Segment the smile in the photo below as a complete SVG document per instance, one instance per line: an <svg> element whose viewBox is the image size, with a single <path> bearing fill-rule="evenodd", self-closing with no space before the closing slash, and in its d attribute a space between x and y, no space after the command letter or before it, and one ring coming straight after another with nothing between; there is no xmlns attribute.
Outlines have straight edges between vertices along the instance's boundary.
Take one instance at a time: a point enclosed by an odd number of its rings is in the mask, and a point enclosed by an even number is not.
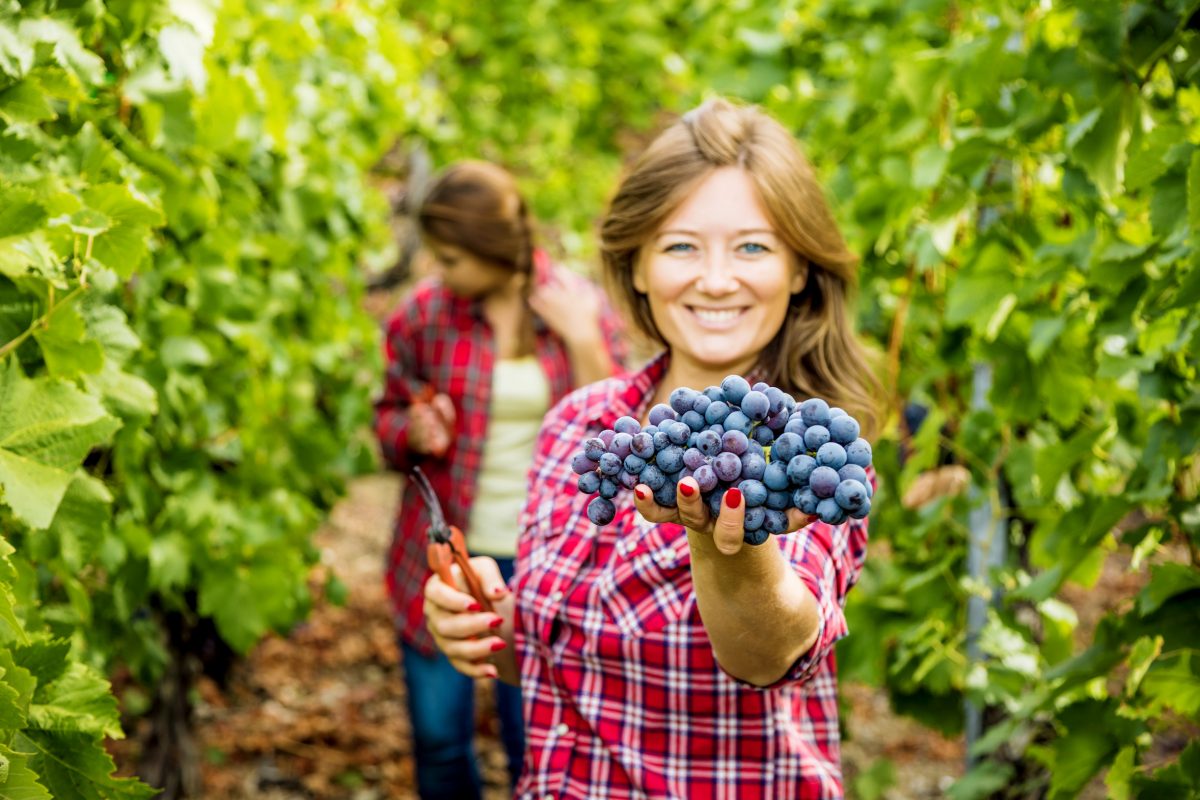
<svg viewBox="0 0 1200 800"><path fill-rule="evenodd" d="M746 307L730 308L703 308L692 306L686 306L690 313L703 327L711 329L725 329L734 327L746 311Z"/></svg>

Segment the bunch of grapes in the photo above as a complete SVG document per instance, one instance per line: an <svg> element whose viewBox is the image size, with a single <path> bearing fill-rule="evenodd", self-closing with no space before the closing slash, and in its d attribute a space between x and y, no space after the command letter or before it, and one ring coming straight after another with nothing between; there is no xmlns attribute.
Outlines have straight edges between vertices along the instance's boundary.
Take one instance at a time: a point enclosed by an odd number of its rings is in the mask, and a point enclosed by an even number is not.
<svg viewBox="0 0 1200 800"><path fill-rule="evenodd" d="M597 525L607 525L615 516L614 496L622 489L632 489L639 483L650 487L659 506L675 507L678 481L693 476L713 518L717 517L727 490L738 487L745 502L744 541L756 545L788 530L787 510L793 507L833 525L868 516L873 492L865 470L871 464L872 446L860 436L860 424L840 408L831 408L826 401L816 397L800 403L782 390L760 382L752 386L742 377L733 375L701 392L683 386L669 395L669 403L652 407L645 429L631 416L622 416L611 429L587 440L572 460L580 492L597 495L587 505L588 518Z"/></svg>

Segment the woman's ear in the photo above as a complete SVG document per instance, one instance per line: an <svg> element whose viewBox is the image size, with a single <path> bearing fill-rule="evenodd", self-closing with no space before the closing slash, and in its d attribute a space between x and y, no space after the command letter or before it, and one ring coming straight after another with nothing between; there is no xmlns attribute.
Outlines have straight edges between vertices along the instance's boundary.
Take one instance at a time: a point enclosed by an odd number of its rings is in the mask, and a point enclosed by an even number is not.
<svg viewBox="0 0 1200 800"><path fill-rule="evenodd" d="M809 271L809 265L806 259L796 256L790 288L790 294L798 294L803 290L807 283Z"/></svg>
<svg viewBox="0 0 1200 800"><path fill-rule="evenodd" d="M643 255L645 249L639 249L632 259L633 266L632 273L632 283L635 290L639 293L644 295L648 293L648 287L646 258Z"/></svg>

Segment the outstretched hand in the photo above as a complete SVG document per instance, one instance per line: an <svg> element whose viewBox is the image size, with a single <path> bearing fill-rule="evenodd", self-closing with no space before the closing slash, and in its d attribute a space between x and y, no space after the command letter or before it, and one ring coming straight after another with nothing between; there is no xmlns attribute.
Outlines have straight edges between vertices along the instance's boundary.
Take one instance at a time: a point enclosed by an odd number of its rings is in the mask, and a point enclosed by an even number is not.
<svg viewBox="0 0 1200 800"><path fill-rule="evenodd" d="M638 484L635 488L635 506L644 518L653 523L678 523L695 532L712 536L715 545L720 553L731 556L739 553L744 544L743 529L745 514L745 502L740 490L734 487L726 491L718 518L714 520L694 478L688 477L680 481L676 490L676 508L662 506L655 502L651 489L646 484ZM804 527L818 518L791 507L787 512L789 533Z"/></svg>

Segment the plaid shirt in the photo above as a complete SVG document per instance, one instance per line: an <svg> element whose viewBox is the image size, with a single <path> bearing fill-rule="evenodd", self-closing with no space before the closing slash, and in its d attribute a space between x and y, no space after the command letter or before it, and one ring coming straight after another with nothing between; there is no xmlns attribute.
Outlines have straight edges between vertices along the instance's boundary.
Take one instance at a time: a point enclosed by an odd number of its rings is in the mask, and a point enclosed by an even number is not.
<svg viewBox="0 0 1200 800"><path fill-rule="evenodd" d="M638 373L593 384L574 392L547 415L533 466L535 491L523 514L514 586L517 596L516 638L527 727L526 756L517 795L521 800L659 798L731 800L842 797L834 643L848 632L842 610L846 595L857 579L866 554L866 520L833 526L818 522L792 534L772 538L817 600L821 616L816 644L772 687L758 688L729 676L716 662L695 602L686 533L680 524L649 524L635 511L629 491L618 494L616 520L601 529L589 523L569 462L581 443L627 413L640 419L667 368L663 355Z"/></svg>
<svg viewBox="0 0 1200 800"><path fill-rule="evenodd" d="M442 503L447 522L465 530L474 497L487 434L494 359L493 335L479 302L456 297L436 278L420 282L387 322L384 342L387 371L383 392L375 404L375 429L385 461L393 468L404 472L419 463ZM430 574L426 557L428 515L414 485L406 481L394 526L385 579L400 637L429 654L436 649L423 620L423 587ZM452 446L443 458L417 455L408 449L409 405L426 385L449 396L455 407L457 419ZM567 347L535 314L535 351L550 384L552 405L574 387ZM625 362L626 346L620 320L606 301L602 303L601 330L615 371ZM546 254L536 250L533 267L540 278L552 268Z"/></svg>

